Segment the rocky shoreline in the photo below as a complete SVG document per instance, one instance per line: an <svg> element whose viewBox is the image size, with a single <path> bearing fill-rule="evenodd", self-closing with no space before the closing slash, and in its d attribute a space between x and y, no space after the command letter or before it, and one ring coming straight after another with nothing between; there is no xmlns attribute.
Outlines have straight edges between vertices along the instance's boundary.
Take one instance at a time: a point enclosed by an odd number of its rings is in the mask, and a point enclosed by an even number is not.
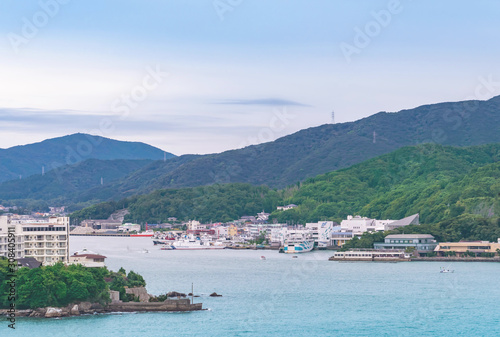
<svg viewBox="0 0 500 337"><path fill-rule="evenodd" d="M175 292L170 292L164 301L153 301L149 301L151 297L143 298L143 301L135 302L131 302L113 301L106 305L88 302L73 303L65 307L51 307L32 309L16 310L15 315L17 317L59 318L64 317L70 317L84 315L89 315L124 312L178 312L207 310L202 308L202 303L191 303L191 300L186 296L192 296L191 293L187 295L183 293ZM7 309L0 309L0 316L4 316L8 317L13 313ZM141 294L146 290L142 288L126 289L132 293ZM222 297L215 292L207 296L211 297ZM192 297L199 297L197 294Z"/></svg>
<svg viewBox="0 0 500 337"><path fill-rule="evenodd" d="M88 314L96 314L109 312L105 307L98 303L83 302L78 304L71 304L66 307L52 307L32 309L18 310L17 309L15 313L16 317L43 317L48 318L63 317L78 316ZM7 316L11 313L6 309L0 309L0 316Z"/></svg>
<svg viewBox="0 0 500 337"><path fill-rule="evenodd" d="M98 303L83 302L78 304L72 304L66 307L54 307L20 310L15 311L15 317L55 318L79 316L122 312L170 312L191 311L204 310L201 303L192 304L189 299L182 299L178 300L166 300L162 302L140 303L142 302L122 302L114 303L104 306ZM7 309L0 309L0 316L4 316L8 317L12 313Z"/></svg>

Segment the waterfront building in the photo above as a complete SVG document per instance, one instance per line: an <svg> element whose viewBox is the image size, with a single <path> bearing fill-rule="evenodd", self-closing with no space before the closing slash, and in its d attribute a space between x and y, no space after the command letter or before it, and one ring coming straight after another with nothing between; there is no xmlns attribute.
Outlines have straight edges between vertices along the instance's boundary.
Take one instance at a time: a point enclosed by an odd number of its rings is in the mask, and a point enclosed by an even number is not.
<svg viewBox="0 0 500 337"><path fill-rule="evenodd" d="M311 236L311 230L307 229L303 226L291 226L287 227L287 226L280 225L280 227L276 227L271 229L269 239L272 245L279 245L283 246L287 238L292 237L307 237Z"/></svg>
<svg viewBox="0 0 500 337"><path fill-rule="evenodd" d="M471 241L449 242L443 242L438 244L434 251L436 252L438 256L445 256L447 252L453 252L459 257L466 255L469 253L473 253L477 256L479 253L479 257L483 253L498 253L497 249L500 250L500 238L497 243L492 243L488 241Z"/></svg>
<svg viewBox="0 0 500 337"><path fill-rule="evenodd" d="M341 220L341 231L346 232L351 232L354 234L361 234L365 232L374 232L376 228L376 224L375 219L371 219L366 217L362 217L358 215L354 216L348 215L346 220Z"/></svg>
<svg viewBox="0 0 500 337"><path fill-rule="evenodd" d="M83 250L75 252L74 254L70 256L69 260L69 264L80 264L85 267L105 267L105 262L106 256L104 256L88 250L85 247Z"/></svg>
<svg viewBox="0 0 500 337"><path fill-rule="evenodd" d="M353 232L349 232L333 231L331 235L331 244L332 246L341 247L355 236Z"/></svg>
<svg viewBox="0 0 500 337"><path fill-rule="evenodd" d="M411 225L419 225L419 215L418 213L399 220L381 220L373 219L365 217L348 215L346 220L341 221L341 232L353 232L356 236L366 232L387 231L406 226Z"/></svg>
<svg viewBox="0 0 500 337"><path fill-rule="evenodd" d="M266 238L270 238L271 237L271 233L273 229L281 229L283 225L281 224L252 224L248 226L247 227L247 231L250 236L254 238L256 238L260 235L262 234L266 234Z"/></svg>
<svg viewBox="0 0 500 337"><path fill-rule="evenodd" d="M433 252L437 245L437 243L433 236L429 234L395 234L391 235L387 235L383 243L374 243L374 248L383 250L406 249L410 248L420 255L426 255L430 252Z"/></svg>
<svg viewBox="0 0 500 337"><path fill-rule="evenodd" d="M332 221L321 221L323 222L311 223L306 223L306 229L310 230L310 231L315 242L315 246L321 248L325 248L328 246L332 246L332 234L335 232L340 230L340 228L335 226L337 224Z"/></svg>

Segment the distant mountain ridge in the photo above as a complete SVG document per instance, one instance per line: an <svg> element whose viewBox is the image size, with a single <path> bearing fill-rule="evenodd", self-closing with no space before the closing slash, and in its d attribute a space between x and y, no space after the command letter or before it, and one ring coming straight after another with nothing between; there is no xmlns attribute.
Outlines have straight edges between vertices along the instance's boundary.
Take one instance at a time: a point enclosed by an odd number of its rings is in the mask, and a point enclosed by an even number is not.
<svg viewBox="0 0 500 337"><path fill-rule="evenodd" d="M220 183L240 182L258 185L264 184L274 188L281 188L317 175L344 168L392 151L405 146L431 142L444 145L469 146L500 142L500 95L487 101L469 101L426 105L394 113L381 112L354 122L338 124L329 124L302 130L271 142L216 154L187 158L183 156L176 158L176 162L154 163L135 172L133 177L127 177L105 187L102 193L117 198L139 193L146 193L159 188L171 188L190 187Z"/></svg>
<svg viewBox="0 0 500 337"><path fill-rule="evenodd" d="M500 143L500 95L486 101L469 101L426 105L394 113L381 112L354 122L324 125L302 130L271 142L209 155L184 155L164 161L156 161L104 185L92 186L69 197L63 189L57 198L71 203L116 200L133 195L148 193L157 189L190 187L233 182L266 185L273 188L282 188L318 175L344 168L393 151L404 146L426 143L434 143L461 147L494 143ZM31 193L31 197L43 198L43 191L39 191L38 195ZM24 199L27 195L18 194L19 198ZM37 179L50 179L47 175Z"/></svg>
<svg viewBox="0 0 500 337"><path fill-rule="evenodd" d="M0 149L0 182L10 180L17 179L21 176L24 178L34 174L41 174L43 170L47 172L57 167L74 164L87 159L113 160L115 159L138 160L146 159L149 160L157 160L174 157L174 155L144 143L120 141L102 137L79 133L51 139L37 143L13 147L6 149Z"/></svg>

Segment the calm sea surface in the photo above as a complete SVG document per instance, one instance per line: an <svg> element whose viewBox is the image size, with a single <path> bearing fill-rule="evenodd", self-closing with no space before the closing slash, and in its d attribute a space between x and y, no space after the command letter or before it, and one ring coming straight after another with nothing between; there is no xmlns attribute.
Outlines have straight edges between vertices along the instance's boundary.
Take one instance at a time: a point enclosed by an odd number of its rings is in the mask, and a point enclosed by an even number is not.
<svg viewBox="0 0 500 337"><path fill-rule="evenodd" d="M452 263L443 266L456 270L453 274L439 274L440 263L425 262L383 263L343 263L326 261L332 252L313 252L301 255L296 259L276 251L160 251L149 238L100 238L71 237L71 253L84 247L107 256L107 268L117 271L120 267L140 273L146 279L148 292L155 295L171 291L190 292L192 282L196 293L200 295L195 301L202 302L207 311L184 313L134 313L86 316L58 319L17 319L16 330L7 329L6 320L0 325L0 336L210 336L480 336L500 336L500 263ZM217 298L207 297L214 291L224 296ZM266 255L267 261L260 260L260 255ZM142 253L142 248L147 248L150 253Z"/></svg>

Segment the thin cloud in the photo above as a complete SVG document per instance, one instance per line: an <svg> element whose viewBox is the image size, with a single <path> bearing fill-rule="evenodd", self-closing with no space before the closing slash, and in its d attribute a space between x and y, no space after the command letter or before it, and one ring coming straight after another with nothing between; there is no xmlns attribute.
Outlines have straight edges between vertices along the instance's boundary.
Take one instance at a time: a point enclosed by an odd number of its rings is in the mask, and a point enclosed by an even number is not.
<svg viewBox="0 0 500 337"><path fill-rule="evenodd" d="M275 98L265 98L263 99L236 99L224 100L218 101L212 104L231 105L248 105L281 106L293 106L308 107L312 107L309 105L294 101Z"/></svg>

